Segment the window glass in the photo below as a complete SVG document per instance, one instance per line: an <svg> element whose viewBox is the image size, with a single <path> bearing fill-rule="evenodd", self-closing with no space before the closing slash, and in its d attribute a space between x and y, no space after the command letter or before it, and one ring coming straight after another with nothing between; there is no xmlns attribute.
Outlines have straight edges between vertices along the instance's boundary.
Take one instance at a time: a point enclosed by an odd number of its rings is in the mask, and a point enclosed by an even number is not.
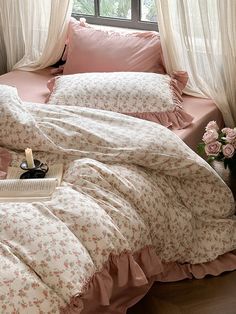
<svg viewBox="0 0 236 314"><path fill-rule="evenodd" d="M95 0L75 0L73 3L73 13L80 14L93 15L95 14L94 1Z"/></svg>
<svg viewBox="0 0 236 314"><path fill-rule="evenodd" d="M99 25L104 25L108 26L129 28L136 29L147 30L151 30L158 31L156 8L156 0L73 0L73 16L76 18L85 17L88 23Z"/></svg>
<svg viewBox="0 0 236 314"><path fill-rule="evenodd" d="M141 19L142 21L157 22L157 18L156 7L155 0L141 0Z"/></svg>
<svg viewBox="0 0 236 314"><path fill-rule="evenodd" d="M116 18L127 19L131 19L131 0L119 0L115 1L107 0L100 0L100 16Z"/></svg>

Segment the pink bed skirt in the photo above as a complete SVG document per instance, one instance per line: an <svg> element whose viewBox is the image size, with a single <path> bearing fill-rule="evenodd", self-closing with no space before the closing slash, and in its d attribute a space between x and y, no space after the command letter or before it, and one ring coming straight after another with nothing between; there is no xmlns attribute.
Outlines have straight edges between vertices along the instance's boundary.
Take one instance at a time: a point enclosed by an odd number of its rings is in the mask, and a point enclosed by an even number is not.
<svg viewBox="0 0 236 314"><path fill-rule="evenodd" d="M66 308L61 309L61 313L68 314L76 313L85 314L98 313L105 314L118 313L122 314L126 313L127 309L139 301L148 291L155 281L168 282L195 278L200 279L208 275L216 276L226 271L231 271L236 269L236 251L224 254L211 262L193 265L189 264L179 264L175 262L169 263L162 263L152 247L146 247L132 255L130 252L124 252L118 256L111 255L109 260L104 266L103 270L95 274L86 285L84 293L82 293L73 297L70 304Z"/></svg>

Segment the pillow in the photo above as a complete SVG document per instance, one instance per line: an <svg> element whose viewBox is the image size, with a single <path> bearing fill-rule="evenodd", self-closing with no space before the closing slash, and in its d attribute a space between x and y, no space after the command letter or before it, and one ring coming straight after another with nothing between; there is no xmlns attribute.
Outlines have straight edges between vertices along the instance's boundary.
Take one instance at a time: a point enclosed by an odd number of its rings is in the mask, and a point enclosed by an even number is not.
<svg viewBox="0 0 236 314"><path fill-rule="evenodd" d="M88 72L113 72L124 71L147 72L165 73L162 56L161 44L159 34L156 32L131 32L133 33L110 31L93 28L83 21L79 21L72 19L70 23L67 42L68 44L64 57L66 61L64 68L63 74L70 74Z"/></svg>
<svg viewBox="0 0 236 314"><path fill-rule="evenodd" d="M190 115L185 112L180 105L182 101L181 94L184 80L186 84L186 75L181 75L185 78L181 82L167 75L163 75L154 73L136 72L107 72L105 73L88 73L69 75L64 75L51 79L48 83L48 87L51 91L48 101L49 104L64 105L73 105L118 112L159 123L165 126L175 129L180 129L185 127L190 124L193 119Z"/></svg>

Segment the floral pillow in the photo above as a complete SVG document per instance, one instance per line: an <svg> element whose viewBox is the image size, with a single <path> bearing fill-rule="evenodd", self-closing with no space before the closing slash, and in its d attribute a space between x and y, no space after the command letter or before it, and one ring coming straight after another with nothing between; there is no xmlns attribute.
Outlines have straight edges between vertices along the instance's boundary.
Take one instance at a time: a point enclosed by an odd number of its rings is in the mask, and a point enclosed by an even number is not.
<svg viewBox="0 0 236 314"><path fill-rule="evenodd" d="M171 127L174 129L180 129L189 125L194 118L185 112L181 106L182 99L181 94L184 86L183 81L177 81L174 77L154 73L134 72L111 72L103 73L99 72L97 73L85 73L59 76L50 80L47 85L51 92L48 99L48 104L79 106L100 109L118 112L159 123L167 127ZM180 77L178 72L175 77Z"/></svg>

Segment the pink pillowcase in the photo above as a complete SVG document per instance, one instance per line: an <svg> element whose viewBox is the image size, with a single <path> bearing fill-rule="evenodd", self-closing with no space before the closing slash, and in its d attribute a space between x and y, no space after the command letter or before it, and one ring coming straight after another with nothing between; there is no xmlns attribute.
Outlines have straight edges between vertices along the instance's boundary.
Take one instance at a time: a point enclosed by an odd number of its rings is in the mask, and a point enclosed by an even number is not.
<svg viewBox="0 0 236 314"><path fill-rule="evenodd" d="M122 71L149 72L153 72L163 74L165 73L163 62L160 38L158 32L135 32L129 33L101 30L90 27L84 21L80 22L72 18L69 28L68 37L68 48L64 57L66 61L64 68L63 74L71 74L87 72L118 72Z"/></svg>

